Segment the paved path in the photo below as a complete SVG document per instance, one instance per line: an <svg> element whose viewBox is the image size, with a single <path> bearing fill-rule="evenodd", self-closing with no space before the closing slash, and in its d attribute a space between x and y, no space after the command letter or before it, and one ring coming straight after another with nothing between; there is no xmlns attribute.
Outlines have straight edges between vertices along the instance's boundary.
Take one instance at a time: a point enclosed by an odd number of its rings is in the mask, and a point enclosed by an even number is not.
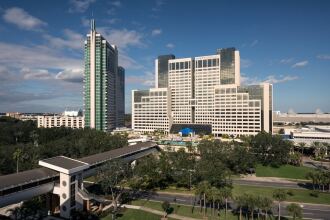
<svg viewBox="0 0 330 220"><path fill-rule="evenodd" d="M233 180L234 185L235 184L242 185L256 186L267 187L281 188L298 189L311 189L313 188L311 183L307 182L289 182L291 181L283 182L275 182L277 181L272 182L266 181L256 180L238 179Z"/></svg>

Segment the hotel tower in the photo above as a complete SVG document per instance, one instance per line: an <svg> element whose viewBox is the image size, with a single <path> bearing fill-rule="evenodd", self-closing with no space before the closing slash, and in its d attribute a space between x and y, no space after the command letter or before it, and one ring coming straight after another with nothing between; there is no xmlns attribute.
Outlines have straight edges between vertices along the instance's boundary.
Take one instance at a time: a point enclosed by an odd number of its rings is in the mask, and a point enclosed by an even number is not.
<svg viewBox="0 0 330 220"><path fill-rule="evenodd" d="M84 85L84 109L85 127L106 131L110 131L118 127L124 126L124 105L125 101L124 96L124 81L125 71L123 67L118 66L118 51L116 46L111 44L100 34L96 32L94 19L92 20L90 33L86 37L84 54L85 58Z"/></svg>
<svg viewBox="0 0 330 220"><path fill-rule="evenodd" d="M263 130L267 132L272 132L272 85L268 83L263 83L259 85L240 85L240 58L239 51L234 48L226 48L222 49L218 49L215 54L191 58L177 58L173 55L163 55L158 57L155 62L155 88L147 90L132 90L132 128L137 131L144 132L151 132L157 130L161 130L167 133L176 133L185 128L189 128L200 133L211 133L216 136L227 135L254 135Z"/></svg>

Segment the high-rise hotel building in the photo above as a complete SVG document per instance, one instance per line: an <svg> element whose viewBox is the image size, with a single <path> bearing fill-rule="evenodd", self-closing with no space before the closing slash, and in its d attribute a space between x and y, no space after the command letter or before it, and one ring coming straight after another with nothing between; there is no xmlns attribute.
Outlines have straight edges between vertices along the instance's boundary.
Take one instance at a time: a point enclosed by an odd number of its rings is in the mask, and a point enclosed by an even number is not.
<svg viewBox="0 0 330 220"><path fill-rule="evenodd" d="M85 127L93 128L99 130L110 131L118 127L124 126L124 105L125 101L124 96L124 85L125 71L123 67L118 66L118 51L116 45L110 45L108 41L100 34L95 31L95 21L92 19L90 32L87 36L87 40L85 42L85 60L84 83L84 109Z"/></svg>
<svg viewBox="0 0 330 220"><path fill-rule="evenodd" d="M182 58L176 59L174 55L167 55L159 56L155 63L156 84L154 89L140 91L136 90L132 90L132 128L137 131L146 132L150 132L156 130L162 130L166 132L176 132L180 129L188 127L193 129L198 128L207 128L216 136L220 136L224 134L233 135L254 135L263 130L267 132L272 132L272 111L273 107L272 98L272 85L268 83L263 83L259 85L240 86L240 58L239 51L234 48L217 49L217 54L192 58Z"/></svg>

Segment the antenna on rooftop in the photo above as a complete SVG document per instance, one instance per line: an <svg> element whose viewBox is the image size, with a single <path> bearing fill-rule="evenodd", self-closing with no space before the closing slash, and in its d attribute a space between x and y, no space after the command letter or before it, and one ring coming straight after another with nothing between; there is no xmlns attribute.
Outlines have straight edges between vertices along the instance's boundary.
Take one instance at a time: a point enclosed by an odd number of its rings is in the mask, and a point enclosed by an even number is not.
<svg viewBox="0 0 330 220"><path fill-rule="evenodd" d="M91 30L94 31L95 31L95 20L93 19L91 19Z"/></svg>
<svg viewBox="0 0 330 220"><path fill-rule="evenodd" d="M91 30L94 31L95 31L95 21L93 15L93 10L91 10Z"/></svg>

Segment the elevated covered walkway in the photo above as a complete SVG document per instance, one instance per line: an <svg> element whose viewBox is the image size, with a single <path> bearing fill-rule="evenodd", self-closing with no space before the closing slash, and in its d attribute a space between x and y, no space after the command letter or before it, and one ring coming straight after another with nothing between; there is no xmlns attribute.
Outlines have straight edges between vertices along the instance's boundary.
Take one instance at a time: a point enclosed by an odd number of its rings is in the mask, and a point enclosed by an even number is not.
<svg viewBox="0 0 330 220"><path fill-rule="evenodd" d="M70 203L68 207L66 205L61 212L69 210L75 207L76 197L82 197L77 194L82 185L82 179L90 176L95 175L97 168L103 165L107 162L114 159L121 158L128 162L133 161L144 156L157 152L159 149L156 143L150 142L144 142L125 147L77 159L73 159L62 156L59 156L39 161L39 165L44 166L44 167L7 175L0 176L0 207L2 207L23 201L39 195L50 193L59 195L60 199Z"/></svg>

